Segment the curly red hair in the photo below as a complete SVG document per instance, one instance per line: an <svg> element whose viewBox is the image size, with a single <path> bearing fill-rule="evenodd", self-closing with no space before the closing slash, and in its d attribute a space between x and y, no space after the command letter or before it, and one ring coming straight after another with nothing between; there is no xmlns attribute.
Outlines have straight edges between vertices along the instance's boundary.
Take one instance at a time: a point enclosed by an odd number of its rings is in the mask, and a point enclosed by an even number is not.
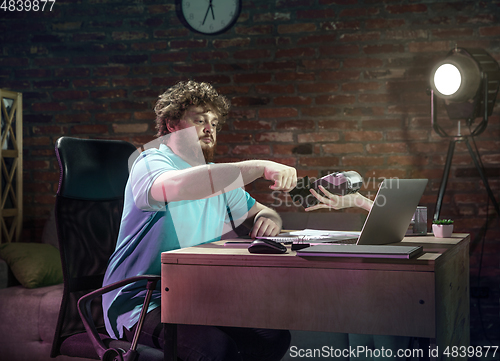
<svg viewBox="0 0 500 361"><path fill-rule="evenodd" d="M199 83L191 80L185 82L181 81L160 95L155 107L157 136L160 137L169 133L167 125L175 126L182 117L189 106L209 106L218 114L219 118L217 130L219 130L224 123L229 112L230 102L225 96L221 95L215 90L211 84L203 82Z"/></svg>

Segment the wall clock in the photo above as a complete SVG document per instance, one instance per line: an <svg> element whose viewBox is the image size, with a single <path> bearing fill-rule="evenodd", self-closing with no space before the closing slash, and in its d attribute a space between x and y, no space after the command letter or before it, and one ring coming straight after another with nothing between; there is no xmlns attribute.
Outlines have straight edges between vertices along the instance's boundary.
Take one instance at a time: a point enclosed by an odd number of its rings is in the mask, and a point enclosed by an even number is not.
<svg viewBox="0 0 500 361"><path fill-rule="evenodd" d="M186 27L195 32L207 35L215 35L225 32L233 26L237 20L240 14L242 0L176 0L176 9L178 17Z"/></svg>

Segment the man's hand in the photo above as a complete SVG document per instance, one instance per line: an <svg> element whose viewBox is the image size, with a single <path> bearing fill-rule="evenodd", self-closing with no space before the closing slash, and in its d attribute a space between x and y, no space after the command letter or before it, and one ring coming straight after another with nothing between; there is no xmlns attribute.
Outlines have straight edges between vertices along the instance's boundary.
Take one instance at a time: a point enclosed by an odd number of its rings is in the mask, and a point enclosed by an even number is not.
<svg viewBox="0 0 500 361"><path fill-rule="evenodd" d="M264 171L263 177L268 180L274 181L274 184L269 187L270 189L275 190L279 190L287 192L291 190L296 187L297 183L297 178L296 169L285 165L273 162L267 162L265 166Z"/></svg>
<svg viewBox="0 0 500 361"><path fill-rule="evenodd" d="M344 196L335 195L327 191L323 186L319 186L320 190L326 195L326 197L319 194L314 189L310 189L310 191L321 203L317 204L317 205L306 208L305 211L311 211L323 208L332 208L338 210L345 208L354 207L358 207L370 211L373 201L365 197L358 193L349 194Z"/></svg>
<svg viewBox="0 0 500 361"><path fill-rule="evenodd" d="M250 235L252 239L259 237L274 236L278 235L282 227L276 223L272 219L265 217L259 217L255 222Z"/></svg>

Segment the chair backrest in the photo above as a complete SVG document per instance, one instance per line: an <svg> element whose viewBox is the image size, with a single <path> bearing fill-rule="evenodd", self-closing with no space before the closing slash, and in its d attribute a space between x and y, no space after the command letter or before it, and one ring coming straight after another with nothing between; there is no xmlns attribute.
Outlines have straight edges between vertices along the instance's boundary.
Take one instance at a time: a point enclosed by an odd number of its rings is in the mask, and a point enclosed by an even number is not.
<svg viewBox="0 0 500 361"><path fill-rule="evenodd" d="M64 279L64 292L52 352L53 358L59 354L62 341L67 337L80 332L85 332L76 307L78 299L83 295L101 287L108 261L115 248L118 234L123 206L124 191L128 176L129 157L137 150L131 143L118 140L101 140L60 137L56 143L55 150L60 169L59 187L56 196L55 215ZM96 305L96 318L102 320L95 323L99 327L103 327L101 305Z"/></svg>

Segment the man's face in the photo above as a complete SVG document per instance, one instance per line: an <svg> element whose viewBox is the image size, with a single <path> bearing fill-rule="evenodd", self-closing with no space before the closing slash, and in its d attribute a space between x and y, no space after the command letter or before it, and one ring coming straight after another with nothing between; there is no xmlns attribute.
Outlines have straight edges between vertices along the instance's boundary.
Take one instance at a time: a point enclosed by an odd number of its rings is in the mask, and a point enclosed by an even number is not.
<svg viewBox="0 0 500 361"><path fill-rule="evenodd" d="M216 136L218 121L218 116L216 112L214 112L212 108L208 106L205 107L201 106L189 106L185 113L176 126L171 130L176 131L192 127L194 127L198 138L198 144L201 148L207 162L212 162L216 146Z"/></svg>

